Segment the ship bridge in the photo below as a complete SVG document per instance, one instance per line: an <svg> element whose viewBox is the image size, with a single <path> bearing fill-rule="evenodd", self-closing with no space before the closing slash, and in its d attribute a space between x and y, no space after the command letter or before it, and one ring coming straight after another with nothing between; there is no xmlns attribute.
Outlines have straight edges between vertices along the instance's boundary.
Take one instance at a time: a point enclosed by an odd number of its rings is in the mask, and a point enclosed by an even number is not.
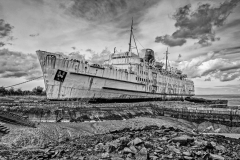
<svg viewBox="0 0 240 160"><path fill-rule="evenodd" d="M135 67L147 65L151 63L151 64L155 63L155 65L159 68L161 68L163 65L159 62L155 62L154 51L151 49L144 49L140 56L138 53L138 55L132 52L127 51L129 52L114 53L110 55L108 60L105 60L104 65L110 65L115 67L119 69L129 69Z"/></svg>
<svg viewBox="0 0 240 160"><path fill-rule="evenodd" d="M123 52L121 53L114 53L109 56L109 59L104 62L105 65L110 65L116 68L120 69L129 70L134 67L136 67L141 64L141 62L144 60L141 58L136 54L132 52Z"/></svg>

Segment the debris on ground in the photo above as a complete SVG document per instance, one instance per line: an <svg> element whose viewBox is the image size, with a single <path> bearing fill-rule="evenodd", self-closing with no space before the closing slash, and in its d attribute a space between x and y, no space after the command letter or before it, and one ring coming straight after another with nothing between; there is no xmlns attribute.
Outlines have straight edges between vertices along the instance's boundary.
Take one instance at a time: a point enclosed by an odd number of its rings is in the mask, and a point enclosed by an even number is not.
<svg viewBox="0 0 240 160"><path fill-rule="evenodd" d="M235 160L240 159L240 139L235 139L227 138L223 136L215 135L204 135L193 132L187 132L175 127L150 125L145 127L136 129L130 128L126 128L110 131L105 134L88 135L72 139L65 139L57 143L52 142L38 148L29 148L25 149L21 148L8 148L5 146L0 146L0 159L33 159L37 160L46 159L56 159L87 160L89 159L94 160L100 159L109 160L163 160L167 159L178 160L216 160L233 159Z"/></svg>

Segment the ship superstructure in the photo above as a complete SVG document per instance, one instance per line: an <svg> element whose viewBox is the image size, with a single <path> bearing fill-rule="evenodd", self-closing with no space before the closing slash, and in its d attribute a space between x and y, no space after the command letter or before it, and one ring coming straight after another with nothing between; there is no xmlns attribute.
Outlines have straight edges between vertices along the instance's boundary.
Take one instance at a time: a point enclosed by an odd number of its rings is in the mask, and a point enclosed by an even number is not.
<svg viewBox="0 0 240 160"><path fill-rule="evenodd" d="M194 95L194 84L192 80L187 79L187 75L176 69L168 68L167 62L168 50L166 53L166 63L164 68L164 63L156 61L153 49L144 49L145 55L144 57L140 57L137 49L137 54L132 52L132 47L131 45L132 37L135 43L135 40L131 25L131 30L129 48L128 52L115 53L111 54L108 59L102 64L93 64L85 60L70 59L65 56L60 54L41 51L37 51L38 56L43 73L44 81L48 100L55 100L80 99L109 100L132 100L136 101L151 100L174 100L181 99Z"/></svg>

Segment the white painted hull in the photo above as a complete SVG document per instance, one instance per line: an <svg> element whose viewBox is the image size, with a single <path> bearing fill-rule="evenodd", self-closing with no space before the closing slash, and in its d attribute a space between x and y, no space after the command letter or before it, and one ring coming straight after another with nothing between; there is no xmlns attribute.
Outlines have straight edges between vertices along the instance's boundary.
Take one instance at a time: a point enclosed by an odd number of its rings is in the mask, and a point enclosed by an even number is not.
<svg viewBox="0 0 240 160"><path fill-rule="evenodd" d="M157 99L162 100L178 98L179 99L194 95L194 92L191 91L189 86L185 84L185 81L181 80L174 80L174 78L170 79L171 77L166 78L162 76L160 77L164 78L162 82L166 81L163 86L159 85L153 94L151 88L152 84L149 82L141 82L137 81L136 75L108 68L98 68L92 67L88 64L83 61L77 61L65 59L60 56L56 54L40 51L36 51L42 68L44 79L47 97L49 99L55 100L78 99L144 99ZM63 82L56 81L54 78L58 70L68 72ZM178 85L175 89L173 84L168 83L168 81Z"/></svg>

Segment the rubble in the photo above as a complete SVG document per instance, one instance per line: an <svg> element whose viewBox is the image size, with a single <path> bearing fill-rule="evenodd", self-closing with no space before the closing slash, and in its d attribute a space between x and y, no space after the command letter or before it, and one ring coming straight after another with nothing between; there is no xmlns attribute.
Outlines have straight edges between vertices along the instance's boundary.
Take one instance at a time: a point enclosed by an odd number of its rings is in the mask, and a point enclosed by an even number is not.
<svg viewBox="0 0 240 160"><path fill-rule="evenodd" d="M66 139L60 142L52 142L38 149L8 148L5 146L0 146L0 159L31 159L35 160L48 159L59 159L63 160L67 159L76 160L86 160L90 159L93 160L97 159L108 160L163 160L167 159L180 160L203 160L201 159L209 160L240 159L240 139L233 139L222 136L214 135L194 134L177 128L164 126L160 127L152 125L152 126L135 129L122 129L109 132L105 134L86 135L84 136L72 139Z"/></svg>
<svg viewBox="0 0 240 160"><path fill-rule="evenodd" d="M194 139L193 138L188 136L189 135L181 135L183 136L176 137L172 139L172 142L176 143L180 143L180 145L188 145L190 143L194 142Z"/></svg>

